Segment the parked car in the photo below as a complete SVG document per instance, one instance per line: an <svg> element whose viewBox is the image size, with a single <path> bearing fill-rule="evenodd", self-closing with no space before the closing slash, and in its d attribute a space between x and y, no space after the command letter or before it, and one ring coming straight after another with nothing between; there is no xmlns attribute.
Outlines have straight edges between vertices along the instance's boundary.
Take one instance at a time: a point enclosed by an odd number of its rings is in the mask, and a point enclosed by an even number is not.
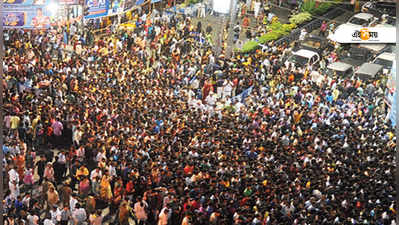
<svg viewBox="0 0 399 225"><path fill-rule="evenodd" d="M378 24L385 27L396 27L396 17L392 17L385 14L382 16L381 23L382 24ZM377 24L376 28L378 26Z"/></svg>
<svg viewBox="0 0 399 225"><path fill-rule="evenodd" d="M361 11L365 13L370 13L376 16L377 17L379 17L384 14L387 14L392 17L396 17L396 2L394 1L369 1L371 2L367 2L362 6Z"/></svg>
<svg viewBox="0 0 399 225"><path fill-rule="evenodd" d="M396 53L397 47L396 49L396 44L388 44L388 45L384 52L392 53Z"/></svg>
<svg viewBox="0 0 399 225"><path fill-rule="evenodd" d="M356 69L355 76L357 77L363 81L372 81L380 78L382 74L383 66L377 64L369 63L365 63L361 65L357 71Z"/></svg>
<svg viewBox="0 0 399 225"><path fill-rule="evenodd" d="M327 66L326 75L331 76L337 75L338 76L342 78L351 77L354 73L354 68L352 65L342 62L335 62L333 63L332 63Z"/></svg>
<svg viewBox="0 0 399 225"><path fill-rule="evenodd" d="M366 48L360 48L359 46L353 45L347 50L344 50L342 54L340 55L339 56L339 60L343 62L351 65L356 68L366 62L368 62L372 59L373 55L372 51Z"/></svg>
<svg viewBox="0 0 399 225"><path fill-rule="evenodd" d="M356 14L349 19L345 25L348 25L358 27L365 27L375 25L378 20L379 19L372 14L368 13L359 13L357 14Z"/></svg>
<svg viewBox="0 0 399 225"><path fill-rule="evenodd" d="M294 48L294 51L296 51L300 49L304 49L316 52L320 55L324 56L325 55L332 51L334 49L334 45L329 42L329 40L323 37L313 35L309 35L309 36L305 38L305 40L299 42L297 48Z"/></svg>
<svg viewBox="0 0 399 225"><path fill-rule="evenodd" d="M382 65L385 71L383 72L386 74L392 69L394 61L395 61L395 56L397 56L393 53L384 52L377 56L373 61L374 64Z"/></svg>
<svg viewBox="0 0 399 225"><path fill-rule="evenodd" d="M358 47L362 49L365 49L371 52L371 58L374 58L380 54L387 51L390 47L389 45L385 44L359 44ZM371 60L370 58L369 61Z"/></svg>
<svg viewBox="0 0 399 225"><path fill-rule="evenodd" d="M316 52L305 49L300 49L292 54L287 60L289 61L287 62L293 63L296 65L294 66L300 67L313 66L320 61L320 57L318 53Z"/></svg>

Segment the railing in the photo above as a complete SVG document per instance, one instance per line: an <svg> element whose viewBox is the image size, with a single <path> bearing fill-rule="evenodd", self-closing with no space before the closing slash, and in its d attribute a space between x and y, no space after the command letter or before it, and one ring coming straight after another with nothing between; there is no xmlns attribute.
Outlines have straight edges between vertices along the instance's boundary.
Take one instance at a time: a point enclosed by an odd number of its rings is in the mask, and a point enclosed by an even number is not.
<svg viewBox="0 0 399 225"><path fill-rule="evenodd" d="M274 44L279 45L292 43L293 41L298 40L299 37L302 29L307 29L305 30L309 33L314 30L320 28L321 24L324 19L318 18L317 18L312 21L304 26L303 26L292 31L290 35L286 36L283 37L275 41ZM330 20L335 18L345 12L346 11L341 8L333 8L332 10L322 16L327 20L330 19Z"/></svg>
<svg viewBox="0 0 399 225"><path fill-rule="evenodd" d="M92 32L94 36L103 36L109 33L110 27L109 25L108 27L107 27L100 29L95 30Z"/></svg>

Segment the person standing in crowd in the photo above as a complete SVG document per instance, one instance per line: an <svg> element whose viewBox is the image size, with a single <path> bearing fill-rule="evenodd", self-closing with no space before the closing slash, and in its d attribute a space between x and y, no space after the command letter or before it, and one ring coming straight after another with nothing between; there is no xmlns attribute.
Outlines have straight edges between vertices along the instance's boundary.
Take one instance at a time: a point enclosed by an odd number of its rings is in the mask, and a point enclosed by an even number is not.
<svg viewBox="0 0 399 225"><path fill-rule="evenodd" d="M326 35L326 33L328 26L328 25L326 21L323 21L320 27L320 30L319 35L323 37L327 36Z"/></svg>
<svg viewBox="0 0 399 225"><path fill-rule="evenodd" d="M147 223L146 222L148 218L147 214L148 208L148 204L143 200L139 198L137 202L134 205L134 209L133 207L134 213L137 219L138 225L142 225Z"/></svg>

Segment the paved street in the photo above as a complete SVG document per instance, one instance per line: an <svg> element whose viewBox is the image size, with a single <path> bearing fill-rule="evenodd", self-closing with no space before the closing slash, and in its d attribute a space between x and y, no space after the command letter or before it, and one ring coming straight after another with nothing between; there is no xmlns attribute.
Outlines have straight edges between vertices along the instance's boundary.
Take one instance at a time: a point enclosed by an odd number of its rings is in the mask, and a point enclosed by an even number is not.
<svg viewBox="0 0 399 225"><path fill-rule="evenodd" d="M223 29L223 23L222 18L208 15L208 16L204 18L200 18L196 17L192 19L195 26L199 20L201 21L204 31L209 24L213 28L212 37L214 41L218 40L218 36ZM273 4L271 10L279 19L280 23L289 23L289 17L291 12L288 8L284 7L279 7ZM346 22L354 13L346 10L343 14L333 20L329 21L330 22L334 21L339 25ZM251 21L250 27L255 28L261 24L257 24L254 16L250 16L250 23ZM244 43L248 40L245 34L246 30L242 29L240 36L240 40ZM318 34L318 30L315 30L311 33ZM233 48L241 48L238 44ZM242 20L237 18L241 25Z"/></svg>

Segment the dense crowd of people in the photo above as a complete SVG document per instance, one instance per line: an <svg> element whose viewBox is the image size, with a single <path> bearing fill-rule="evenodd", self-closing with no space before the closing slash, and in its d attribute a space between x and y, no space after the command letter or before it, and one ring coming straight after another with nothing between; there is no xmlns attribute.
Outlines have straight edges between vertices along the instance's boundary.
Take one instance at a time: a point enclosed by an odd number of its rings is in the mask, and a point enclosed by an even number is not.
<svg viewBox="0 0 399 225"><path fill-rule="evenodd" d="M133 220L136 224L179 225L194 225L345 224L395 224L394 153L396 140L393 127L386 120L386 109L382 101L386 87L383 82L364 83L355 78L327 77L321 82L315 82L310 75L315 68L298 68L283 61L292 49L290 45L278 46L271 44L260 51L246 55L236 53L229 59L215 54L207 44L198 41L201 35L189 18L162 15L155 17L138 17L133 30L116 30L114 35L96 40L77 33L69 40L75 48L83 42L80 54L70 54L62 50L64 28L55 28L50 31L6 30L5 78L5 140L3 149L7 192L4 200L6 224L94 224L128 224ZM326 56L325 61L333 61L333 56ZM323 76L323 67L319 71Z"/></svg>

